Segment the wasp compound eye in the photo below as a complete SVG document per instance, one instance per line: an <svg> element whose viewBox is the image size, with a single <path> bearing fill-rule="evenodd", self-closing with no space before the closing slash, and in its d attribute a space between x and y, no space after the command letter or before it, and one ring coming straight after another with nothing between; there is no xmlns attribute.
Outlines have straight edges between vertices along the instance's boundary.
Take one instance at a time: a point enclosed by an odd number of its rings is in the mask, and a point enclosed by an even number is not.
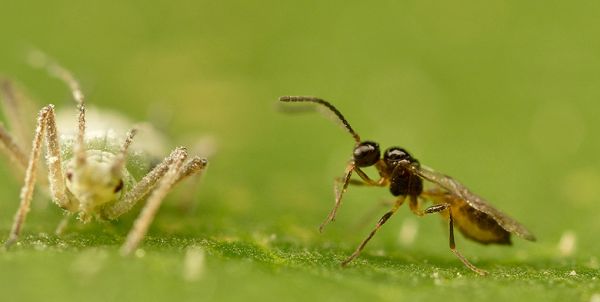
<svg viewBox="0 0 600 302"><path fill-rule="evenodd" d="M354 160L357 166L362 167L366 167L374 165L378 161L380 157L380 151L379 146L377 143L369 141L364 141L359 144L354 150L353 155Z"/></svg>
<svg viewBox="0 0 600 302"><path fill-rule="evenodd" d="M384 159L385 163L391 166L392 166L403 160L411 161L412 162L413 160L411 156L405 149L397 147L390 147L385 151L384 155Z"/></svg>

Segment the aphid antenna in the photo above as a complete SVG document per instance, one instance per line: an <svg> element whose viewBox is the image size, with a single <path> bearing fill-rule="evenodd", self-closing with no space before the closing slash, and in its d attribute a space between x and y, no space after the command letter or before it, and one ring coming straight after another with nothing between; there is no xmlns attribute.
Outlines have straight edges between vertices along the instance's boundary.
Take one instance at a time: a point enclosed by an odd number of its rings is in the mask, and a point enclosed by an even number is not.
<svg viewBox="0 0 600 302"><path fill-rule="evenodd" d="M81 90L79 82L75 78L70 71L60 65L41 51L37 50L30 51L28 62L32 67L46 69L48 73L64 82L70 89L73 97L77 104L78 112L78 131L74 151L77 161L75 162L79 165L85 164L86 158L84 142L86 121L85 123L85 108L84 95Z"/></svg>
<svg viewBox="0 0 600 302"><path fill-rule="evenodd" d="M128 131L128 132L119 152L111 168L111 172L115 175L118 175L122 170L126 162L126 158L128 149L130 146L134 138L138 131L136 127L135 127Z"/></svg>
<svg viewBox="0 0 600 302"><path fill-rule="evenodd" d="M354 130L349 123L338 109L328 102L322 99L310 96L283 96L279 98L279 101L284 102L310 102L318 104L326 108L332 112L342 124L345 129L352 135L357 145L361 142L360 136Z"/></svg>

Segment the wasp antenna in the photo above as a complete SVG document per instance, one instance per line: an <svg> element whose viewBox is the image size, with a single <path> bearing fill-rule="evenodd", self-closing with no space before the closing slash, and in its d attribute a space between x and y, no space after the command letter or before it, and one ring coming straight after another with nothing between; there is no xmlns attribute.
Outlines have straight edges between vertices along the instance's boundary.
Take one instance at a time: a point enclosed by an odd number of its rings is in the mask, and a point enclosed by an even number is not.
<svg viewBox="0 0 600 302"><path fill-rule="evenodd" d="M279 101L284 102L310 102L318 104L323 106L331 111L337 118L341 122L344 127L353 137L356 142L359 143L361 142L360 137L354 130L349 123L338 109L328 102L322 99L314 97L308 96L283 96L279 98Z"/></svg>

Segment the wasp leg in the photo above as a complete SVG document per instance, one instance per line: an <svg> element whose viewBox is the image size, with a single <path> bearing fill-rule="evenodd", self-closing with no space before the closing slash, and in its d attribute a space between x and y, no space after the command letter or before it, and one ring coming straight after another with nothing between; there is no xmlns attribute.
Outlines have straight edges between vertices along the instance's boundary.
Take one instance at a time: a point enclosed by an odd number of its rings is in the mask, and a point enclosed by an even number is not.
<svg viewBox="0 0 600 302"><path fill-rule="evenodd" d="M372 186L385 186L387 185L386 180L384 177L379 177L381 178L377 180L373 180L361 169L357 167L356 166L355 171L364 182L366 184Z"/></svg>
<svg viewBox="0 0 600 302"><path fill-rule="evenodd" d="M336 219L335 218L338 209L341 204L343 194L345 193L349 184L352 173L356 167L354 162L350 162L347 166L344 176L340 179L336 179L334 182L334 186L335 202L334 206L323 223L319 226L319 231L322 232L325 226ZM339 188L340 183L342 186L341 191Z"/></svg>
<svg viewBox="0 0 600 302"><path fill-rule="evenodd" d="M361 180L354 179L350 179L349 181L349 185L358 186L372 186L372 185L368 183ZM339 182L343 180L340 178L337 179L338 183Z"/></svg>
<svg viewBox="0 0 600 302"><path fill-rule="evenodd" d="M349 181L349 185L356 186L370 187L373 186L381 186L379 185L375 185L371 183L366 182L362 180L354 179L350 179ZM341 182L344 180L341 178L337 178L338 183L339 182Z"/></svg>
<svg viewBox="0 0 600 302"><path fill-rule="evenodd" d="M322 232L325 226L331 222L335 220L336 215L342 200L342 196L346 191L349 184L363 186L361 185L372 186L386 186L386 181L383 177L376 181L369 178L367 174L357 167L354 162L350 162L346 168L344 176L340 178L336 178L334 182L335 203L333 208L324 222L319 226L319 231ZM362 181L350 179L353 171L357 173L362 180ZM340 183L342 185L342 189L340 191L339 187Z"/></svg>
<svg viewBox="0 0 600 302"><path fill-rule="evenodd" d="M350 179L349 181L349 185L358 186L373 186L382 187L387 186L386 179L384 178L383 177L377 180L373 180L369 178L367 174L359 168L355 166L355 170L354 170L361 179L361 180L354 179ZM339 184L339 182L343 182L345 180L342 178L337 178L336 180Z"/></svg>
<svg viewBox="0 0 600 302"><path fill-rule="evenodd" d="M358 174L361 179L360 180L356 179L349 179L349 185L366 187L370 187L374 186L379 187L387 186L387 181L384 177L380 177L380 179L376 180L370 179L368 175L357 166L354 171ZM393 201L384 201L379 203L377 207L375 207L362 217L356 224L356 228L363 227L366 223L368 219L373 216L378 209L382 206L392 206ZM338 181L341 181L341 178L338 178Z"/></svg>
<svg viewBox="0 0 600 302"><path fill-rule="evenodd" d="M451 250L462 263L474 272L482 276L487 274L488 272L484 270L478 268L469 262L465 257L460 254L456 248L454 236L453 220L452 209L450 204L444 203L446 204L439 204L431 206L427 208L423 211L423 214L437 213L442 211L447 210L449 214L449 245Z"/></svg>
<svg viewBox="0 0 600 302"><path fill-rule="evenodd" d="M129 255L135 250L146 233L148 228L166 195L177 181L185 176L186 170L183 166L187 156L187 151L183 148L176 148L166 160L167 170L161 178L158 184L149 197L144 207L136 220L125 241L121 248L121 255Z"/></svg>
<svg viewBox="0 0 600 302"><path fill-rule="evenodd" d="M370 219L374 217L378 213L381 208L387 208L393 206L394 202L393 200L381 200L376 204L374 205L366 211L367 212L354 222L356 223L354 223L352 228L358 230L362 229L366 227Z"/></svg>
<svg viewBox="0 0 600 302"><path fill-rule="evenodd" d="M69 200L66 195L66 191L62 169L62 163L60 153L60 148L55 121L54 109L53 105L48 105L39 112L37 124L32 144L32 148L26 170L24 184L21 190L19 207L15 216L8 240L6 241L5 246L9 246L16 242L27 214L30 208L31 201L35 185L39 158L42 151L42 142L44 134L46 134L46 147L47 151L46 160L49 170L48 176L52 198L59 206L65 209L69 209Z"/></svg>
<svg viewBox="0 0 600 302"><path fill-rule="evenodd" d="M373 230L370 233L361 243L357 248L354 253L344 260L340 265L345 266L350 262L359 255L369 241L373 237L383 224L385 224L390 217L394 214L403 203L405 199L405 196L400 196L395 202L395 203L391 210L384 214L380 219Z"/></svg>

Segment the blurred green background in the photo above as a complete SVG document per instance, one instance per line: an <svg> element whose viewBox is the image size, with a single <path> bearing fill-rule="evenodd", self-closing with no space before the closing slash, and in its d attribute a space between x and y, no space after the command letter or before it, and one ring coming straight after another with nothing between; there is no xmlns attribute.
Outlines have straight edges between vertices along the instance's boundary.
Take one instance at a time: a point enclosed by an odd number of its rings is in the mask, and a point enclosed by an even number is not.
<svg viewBox="0 0 600 302"><path fill-rule="evenodd" d="M0 14L0 73L18 81L39 104L55 103L59 109L73 105L63 84L26 64L27 50L40 48L71 70L81 82L89 104L122 112L136 121L150 120L173 138L172 145L192 145L201 137L214 139L218 148L197 191L188 197L189 188L173 193L162 207L139 256L125 260L116 253L137 212L114 224L73 225L61 239L51 235L62 214L39 193L25 227L21 245L10 251L0 251L0 291L9 301L126 300L224 300L415 301L433 300L464 301L467 297L490 300L568 301L600 301L599 245L600 221L600 141L600 3L591 1L458 1L446 2L426 1L61 1L1 1ZM331 101L341 110L363 138L376 140L383 146L400 145L411 151L424 164L452 175L530 228L540 240L534 244L515 238L513 247L485 247L457 237L459 250L479 266L493 273L484 279L470 272L448 251L446 230L436 217L417 218L404 208L381 230L362 255L346 270L338 266L386 209L378 205L391 197L385 189L350 188L336 222L319 235L317 227L332 206L332 179L341 174L352 149L352 138L318 114L286 116L273 106L280 95L315 95ZM22 181L11 176L5 156L0 164L0 238L8 233ZM560 237L575 239L574 250L559 250ZM400 234L415 225L419 228L413 243Z"/></svg>

